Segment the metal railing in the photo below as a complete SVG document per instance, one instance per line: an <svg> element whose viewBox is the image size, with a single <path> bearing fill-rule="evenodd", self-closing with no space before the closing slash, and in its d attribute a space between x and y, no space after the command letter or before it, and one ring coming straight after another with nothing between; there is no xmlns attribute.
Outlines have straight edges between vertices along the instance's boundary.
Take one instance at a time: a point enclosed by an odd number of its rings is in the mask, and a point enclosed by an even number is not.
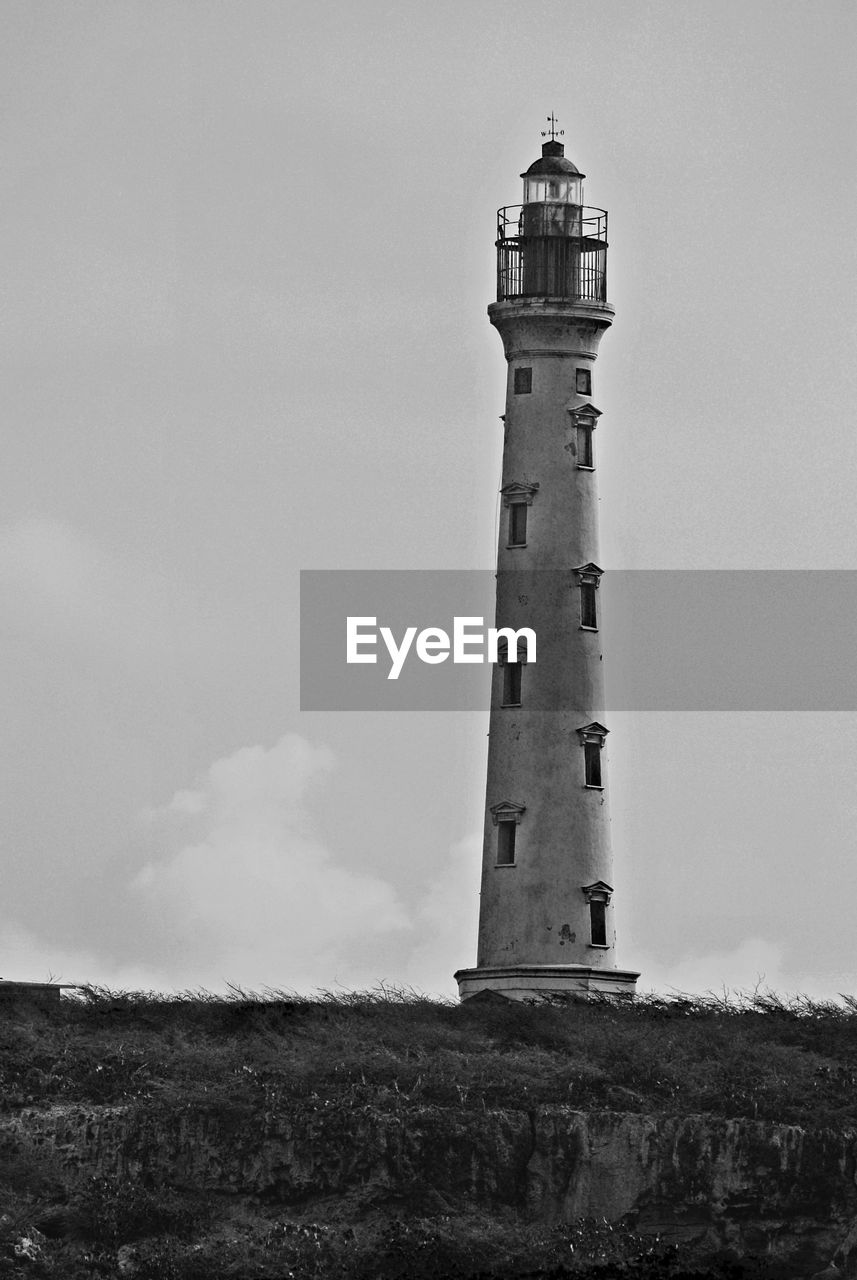
<svg viewBox="0 0 857 1280"><path fill-rule="evenodd" d="M498 209L497 254L497 301L529 297L540 297L599 303L607 303L607 212L599 209L566 205L517 205Z"/></svg>

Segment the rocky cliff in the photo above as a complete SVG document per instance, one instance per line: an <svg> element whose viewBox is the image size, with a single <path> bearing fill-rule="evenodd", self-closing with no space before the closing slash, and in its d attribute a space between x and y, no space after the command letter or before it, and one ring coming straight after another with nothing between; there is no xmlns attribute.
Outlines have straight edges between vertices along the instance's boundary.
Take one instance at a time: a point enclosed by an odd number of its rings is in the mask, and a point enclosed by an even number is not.
<svg viewBox="0 0 857 1280"><path fill-rule="evenodd" d="M523 1111L458 1111L441 1107L407 1105L385 1113L372 1106L348 1108L316 1098L305 1104L244 1115L195 1107L177 1111L139 1103L128 1106L28 1108L1 1121L0 1138L6 1152L29 1149L57 1160L70 1187L99 1177L261 1203L322 1221L333 1198L348 1204L356 1222L369 1205L422 1204L425 1208L521 1215L526 1221L552 1225L590 1218L629 1223L637 1233L694 1248L694 1257L757 1259L774 1275L811 1275L834 1259L850 1274L857 1272L856 1135L758 1121L580 1111L556 1106Z"/></svg>
<svg viewBox="0 0 857 1280"><path fill-rule="evenodd" d="M835 1259L840 1270L857 1277L857 1001L831 1006L758 995L742 1002L654 999L531 1007L502 1000L452 1005L387 990L317 999L134 995L89 991L48 1008L8 1007L0 1020L0 1276L155 1280L492 1280L590 1274L599 1267L632 1280L680 1280L694 1267L729 1280L738 1275L811 1276Z"/></svg>

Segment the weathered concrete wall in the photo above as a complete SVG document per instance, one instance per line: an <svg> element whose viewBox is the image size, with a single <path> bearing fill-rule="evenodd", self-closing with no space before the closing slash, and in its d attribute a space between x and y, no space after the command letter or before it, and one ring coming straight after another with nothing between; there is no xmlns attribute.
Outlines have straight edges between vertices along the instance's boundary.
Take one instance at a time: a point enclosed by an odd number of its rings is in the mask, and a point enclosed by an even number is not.
<svg viewBox="0 0 857 1280"><path fill-rule="evenodd" d="M828 1263L836 1251L848 1274L857 1274L857 1189L855 1182L857 1135L830 1131L808 1132L792 1126L702 1117L660 1117L554 1108L522 1112L470 1112L426 1107L383 1113L372 1107L352 1109L322 1102L245 1117L136 1107L66 1108L23 1112L0 1122L0 1141L32 1143L58 1156L71 1180L98 1174L113 1177L145 1177L230 1195L260 1197L286 1207L333 1195L440 1195L456 1203L516 1210L535 1222L570 1222L580 1217L630 1218L639 1230L712 1249L759 1255L786 1268L785 1274L811 1274Z"/></svg>
<svg viewBox="0 0 857 1280"><path fill-rule="evenodd" d="M579 580L574 570L599 558L597 471L578 466L577 431L569 411L598 398L576 392L577 371L592 373L599 342L612 320L613 308L583 303L523 300L492 304L488 314L503 339L508 366L502 485L529 484L537 486L529 508L526 545L509 546L509 508L500 508L496 625L536 629L539 657L522 672L521 706L502 705L502 670L496 668L492 690L477 967L578 965L615 970L615 933L612 904L607 907L606 947L591 945L588 903L582 889L598 880L613 885L609 813L607 751L602 752L603 790L586 788L580 729L594 721L603 722L605 700L601 633L581 628ZM515 865L497 865L497 830L489 808L505 800L527 806L517 832ZM531 392L515 394L515 373L523 368L532 370ZM551 982L560 989L575 983Z"/></svg>

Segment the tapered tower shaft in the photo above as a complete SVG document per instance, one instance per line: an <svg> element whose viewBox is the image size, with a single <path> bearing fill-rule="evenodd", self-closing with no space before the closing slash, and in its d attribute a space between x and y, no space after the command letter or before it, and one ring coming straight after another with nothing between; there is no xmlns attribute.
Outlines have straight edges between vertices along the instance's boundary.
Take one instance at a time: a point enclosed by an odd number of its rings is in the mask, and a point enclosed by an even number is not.
<svg viewBox="0 0 857 1280"><path fill-rule="evenodd" d="M552 137L524 177L524 205L499 212L497 248L498 296L488 315L502 338L508 369L498 558L496 626L536 632L536 655L517 652L511 634L493 676L477 967L456 973L462 999L488 987L522 999L546 992L631 991L638 974L616 968L602 640L595 433L600 414L593 397L598 346L615 313L606 300L607 214L582 204L582 176Z"/></svg>

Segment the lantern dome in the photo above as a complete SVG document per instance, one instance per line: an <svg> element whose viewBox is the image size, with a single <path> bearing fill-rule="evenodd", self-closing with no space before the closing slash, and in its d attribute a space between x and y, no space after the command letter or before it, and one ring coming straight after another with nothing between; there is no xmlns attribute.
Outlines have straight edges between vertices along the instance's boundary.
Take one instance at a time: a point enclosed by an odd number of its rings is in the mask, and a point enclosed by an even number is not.
<svg viewBox="0 0 857 1280"><path fill-rule="evenodd" d="M554 140L542 144L542 156L531 164L524 174L520 174L522 178L539 175L553 175L570 174L585 177L571 161L564 157L564 145Z"/></svg>
<svg viewBox="0 0 857 1280"><path fill-rule="evenodd" d="M564 145L554 140L542 144L542 157L537 160L521 175L524 183L524 204L542 203L582 205L583 201L583 190L582 183L584 176L570 160L564 158Z"/></svg>

